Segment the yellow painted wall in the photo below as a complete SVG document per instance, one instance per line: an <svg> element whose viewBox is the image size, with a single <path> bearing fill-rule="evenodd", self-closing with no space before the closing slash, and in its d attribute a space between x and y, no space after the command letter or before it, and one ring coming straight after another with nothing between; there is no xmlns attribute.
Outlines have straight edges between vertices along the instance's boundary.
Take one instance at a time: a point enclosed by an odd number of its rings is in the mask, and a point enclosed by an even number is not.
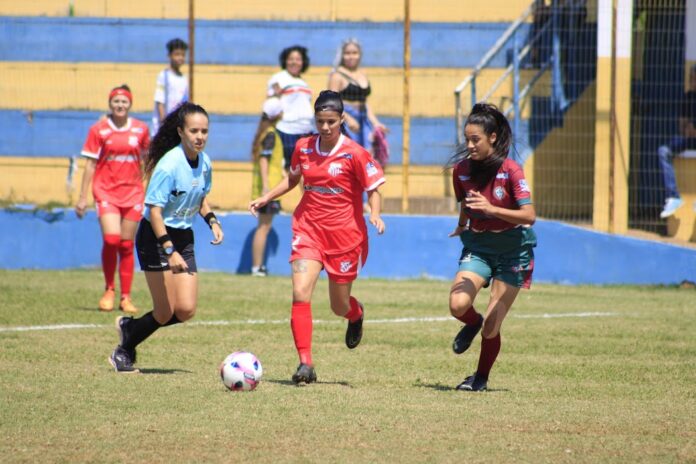
<svg viewBox="0 0 696 464"><path fill-rule="evenodd" d="M552 130L534 152L532 170L534 189L534 201L539 215L548 217L587 220L592 218L593 198L593 177L595 121L593 117L595 105L595 85L591 84L584 92L573 106L566 113L563 126Z"/></svg>
<svg viewBox="0 0 696 464"><path fill-rule="evenodd" d="M312 0L230 0L195 0L195 14L198 19L241 19L327 21L402 21L404 16L404 0L326 0L322 1ZM469 0L411 0L411 15L413 21L432 22L509 22L514 20L531 4L531 0L489 0L485 2L476 2ZM74 0L74 16L180 19L188 17L188 0ZM69 0L0 0L0 15L27 16L67 16L69 12Z"/></svg>
<svg viewBox="0 0 696 464"><path fill-rule="evenodd" d="M41 205L52 203L63 205L72 205L76 202L82 177L83 162L79 161L80 169L74 180L72 192L66 188L66 179L69 163L67 158L23 158L0 156L0 203L30 203ZM227 210L245 210L251 197L251 164L243 162L215 161L213 165L213 189L210 196L210 201L215 207ZM410 173L410 194L415 197L431 197L444 198L446 191L450 190L451 175L438 166L412 166ZM386 171L387 183L380 189L385 198L401 198L401 166L389 166ZM288 194L282 200L283 210L292 211L300 199L300 190L296 190Z"/></svg>
<svg viewBox="0 0 696 464"><path fill-rule="evenodd" d="M154 64L10 62L0 62L0 109L46 110L77 109L100 111L107 110L107 96L111 88L126 82L131 87L134 97L133 111L147 112L152 110L156 74L165 66ZM244 66L197 65L194 92L195 100L210 112L221 114L257 114L264 99L267 79L279 69L274 67ZM412 69L411 112L412 116L437 117L452 117L454 113L453 89L471 69L428 68ZM403 76L399 68L366 68L373 90L370 99L372 108L380 115L401 116L403 97ZM326 86L330 67L312 67L304 77L316 94ZM486 70L479 76L478 85L480 89L488 89L503 70L494 68ZM493 96L491 101L498 102L505 96L510 96L510 83L505 83ZM523 86L530 71L525 71L522 80ZM537 89L545 88L542 81Z"/></svg>
<svg viewBox="0 0 696 464"><path fill-rule="evenodd" d="M683 240L696 242L696 159L691 158L689 159L676 157L673 161L678 187L684 203L682 207L672 216L667 220L667 234L678 239Z"/></svg>

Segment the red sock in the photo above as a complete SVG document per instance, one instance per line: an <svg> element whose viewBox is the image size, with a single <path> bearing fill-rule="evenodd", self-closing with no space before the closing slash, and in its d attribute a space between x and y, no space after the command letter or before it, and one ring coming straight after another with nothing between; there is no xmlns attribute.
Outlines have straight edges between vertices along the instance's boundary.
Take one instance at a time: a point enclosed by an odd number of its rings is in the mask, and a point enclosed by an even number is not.
<svg viewBox="0 0 696 464"><path fill-rule="evenodd" d="M467 310L463 315L459 317L455 316L458 320L462 322L466 325L475 325L479 323L481 316L474 308L472 305Z"/></svg>
<svg viewBox="0 0 696 464"><path fill-rule="evenodd" d="M121 298L129 296L130 294L134 271L134 265L133 240L121 240L119 247L119 255L120 259L119 266L119 271L121 290Z"/></svg>
<svg viewBox="0 0 696 464"><path fill-rule="evenodd" d="M357 299L351 296L349 300L350 302L350 309L348 313L344 317L351 322L355 322L363 316L363 312Z"/></svg>
<svg viewBox="0 0 696 464"><path fill-rule="evenodd" d="M501 338L499 332L494 338L488 338L482 337L480 356L477 371L477 375L487 379L491 369L496 359L501 347Z"/></svg>
<svg viewBox="0 0 696 464"><path fill-rule="evenodd" d="M114 284L116 267L118 258L118 252L121 239L119 235L113 234L107 234L103 237L102 260L102 266L107 290L108 289L114 289L115 285Z"/></svg>
<svg viewBox="0 0 696 464"><path fill-rule="evenodd" d="M313 365L312 360L311 348L312 338L312 323L311 302L293 302L292 306L291 321L291 327L296 348L300 359L300 363Z"/></svg>

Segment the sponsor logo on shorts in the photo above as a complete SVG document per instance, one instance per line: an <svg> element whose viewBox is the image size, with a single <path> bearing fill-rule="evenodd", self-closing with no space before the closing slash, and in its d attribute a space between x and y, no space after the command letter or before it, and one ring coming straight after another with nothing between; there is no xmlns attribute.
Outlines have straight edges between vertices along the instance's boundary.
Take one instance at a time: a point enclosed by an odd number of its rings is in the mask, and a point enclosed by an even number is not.
<svg viewBox="0 0 696 464"><path fill-rule="evenodd" d="M335 177L342 173L342 164L339 162L331 162L329 165L328 169L328 173L333 177Z"/></svg>
<svg viewBox="0 0 696 464"><path fill-rule="evenodd" d="M293 238L291 245L293 251L298 251L297 248L301 239L301 236L297 236Z"/></svg>
<svg viewBox="0 0 696 464"><path fill-rule="evenodd" d="M504 197L504 191L503 187L499 186L497 186L494 190L494 194L496 198L500 200L501 199Z"/></svg>
<svg viewBox="0 0 696 464"><path fill-rule="evenodd" d="M471 252L468 252L460 259L460 263L469 262L471 262L472 258L472 256Z"/></svg>
<svg viewBox="0 0 696 464"><path fill-rule="evenodd" d="M350 261L341 261L340 264L340 272L345 273L349 271L353 265L354 264Z"/></svg>
<svg viewBox="0 0 696 464"><path fill-rule="evenodd" d="M137 204L132 208L136 211L141 211L143 208L144 207L140 204Z"/></svg>
<svg viewBox="0 0 696 464"><path fill-rule="evenodd" d="M103 208L105 208L109 206L109 205L108 201L104 200L103 199L100 203L100 206Z"/></svg>
<svg viewBox="0 0 696 464"><path fill-rule="evenodd" d="M366 165L366 172L368 177L370 177L376 175L378 172L378 170L376 166L372 162L368 162Z"/></svg>

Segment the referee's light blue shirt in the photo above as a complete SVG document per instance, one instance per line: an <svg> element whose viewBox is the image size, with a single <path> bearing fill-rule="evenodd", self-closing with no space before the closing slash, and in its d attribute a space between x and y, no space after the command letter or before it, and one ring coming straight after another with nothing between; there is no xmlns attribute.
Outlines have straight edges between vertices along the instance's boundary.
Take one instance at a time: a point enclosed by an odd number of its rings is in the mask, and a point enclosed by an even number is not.
<svg viewBox="0 0 696 464"><path fill-rule="evenodd" d="M206 153L200 151L197 168L191 168L181 145L166 153L158 162L153 172L146 191L144 217L150 222L150 211L152 206L158 206L163 208L163 218L166 226L181 229L191 228L195 217L199 212L201 203L204 197L210 192L212 179L211 161Z"/></svg>

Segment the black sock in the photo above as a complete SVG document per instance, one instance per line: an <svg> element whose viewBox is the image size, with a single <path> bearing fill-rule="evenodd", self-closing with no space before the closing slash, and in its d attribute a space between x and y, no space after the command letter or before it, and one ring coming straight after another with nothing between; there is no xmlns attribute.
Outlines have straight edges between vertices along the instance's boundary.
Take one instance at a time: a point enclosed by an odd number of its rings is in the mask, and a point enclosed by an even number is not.
<svg viewBox="0 0 696 464"><path fill-rule="evenodd" d="M183 322L177 318L176 314L173 314L169 321L164 324L163 327L169 326Z"/></svg>
<svg viewBox="0 0 696 464"><path fill-rule="evenodd" d="M161 326L154 317L152 310L139 319L134 319L128 326L128 335L121 348L128 350L133 350L139 344L150 336Z"/></svg>

